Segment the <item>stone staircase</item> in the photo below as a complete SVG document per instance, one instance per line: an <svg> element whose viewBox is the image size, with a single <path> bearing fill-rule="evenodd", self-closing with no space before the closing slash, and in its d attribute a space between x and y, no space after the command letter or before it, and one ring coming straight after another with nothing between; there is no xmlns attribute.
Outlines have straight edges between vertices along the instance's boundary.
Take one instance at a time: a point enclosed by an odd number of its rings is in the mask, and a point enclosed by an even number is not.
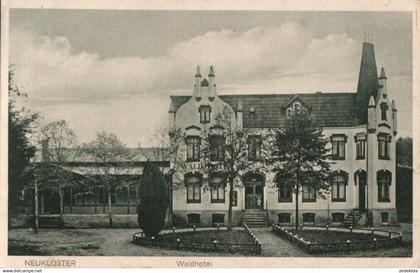
<svg viewBox="0 0 420 273"><path fill-rule="evenodd" d="M347 215L343 222L342 222L344 226L348 227L352 226L354 227L358 225L359 225L360 220L363 218L363 215L359 210L355 209Z"/></svg>
<svg viewBox="0 0 420 273"><path fill-rule="evenodd" d="M250 227L266 227L268 222L267 216L267 212L263 210L257 209L249 209L244 211L242 218L242 224L245 224Z"/></svg>

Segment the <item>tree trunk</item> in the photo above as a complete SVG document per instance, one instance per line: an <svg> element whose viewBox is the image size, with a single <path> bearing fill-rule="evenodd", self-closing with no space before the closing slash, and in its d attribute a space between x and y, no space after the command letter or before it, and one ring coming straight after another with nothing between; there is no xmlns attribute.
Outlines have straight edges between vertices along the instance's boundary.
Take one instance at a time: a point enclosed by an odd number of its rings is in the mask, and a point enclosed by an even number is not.
<svg viewBox="0 0 420 273"><path fill-rule="evenodd" d="M232 222L233 214L232 216L233 199L233 179L231 178L229 178L229 200L228 217L228 230L231 230L232 228Z"/></svg>
<svg viewBox="0 0 420 273"><path fill-rule="evenodd" d="M61 186L59 189L60 206L60 226L61 228L64 224L64 214L63 197L63 189Z"/></svg>
<svg viewBox="0 0 420 273"><path fill-rule="evenodd" d="M299 225L299 197L299 183L296 183L295 196L295 214L295 229L297 232Z"/></svg>
<svg viewBox="0 0 420 273"><path fill-rule="evenodd" d="M34 211L35 216L34 233L38 233L39 221L38 223L39 214L38 209L39 211L38 204L38 182L39 181L35 180L34 188L34 192L35 212Z"/></svg>
<svg viewBox="0 0 420 273"><path fill-rule="evenodd" d="M111 191L111 187L109 183L108 186L108 207L109 223L110 227L112 227L112 206Z"/></svg>

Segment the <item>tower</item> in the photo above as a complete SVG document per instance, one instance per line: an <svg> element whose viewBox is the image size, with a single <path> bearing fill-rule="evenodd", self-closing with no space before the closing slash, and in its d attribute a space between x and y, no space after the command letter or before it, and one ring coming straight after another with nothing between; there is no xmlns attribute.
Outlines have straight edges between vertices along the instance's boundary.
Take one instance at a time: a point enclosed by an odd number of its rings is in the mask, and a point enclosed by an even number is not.
<svg viewBox="0 0 420 273"><path fill-rule="evenodd" d="M194 91L193 96L197 99L195 100L200 100L201 98L201 78L200 67L197 65L195 77Z"/></svg>
<svg viewBox="0 0 420 273"><path fill-rule="evenodd" d="M362 55L358 83L356 98L357 110L357 117L359 122L363 124L367 123L367 111L370 97L372 96L376 99L378 91L378 78L377 69L374 51L374 47L373 43L369 42L364 42L362 49Z"/></svg>

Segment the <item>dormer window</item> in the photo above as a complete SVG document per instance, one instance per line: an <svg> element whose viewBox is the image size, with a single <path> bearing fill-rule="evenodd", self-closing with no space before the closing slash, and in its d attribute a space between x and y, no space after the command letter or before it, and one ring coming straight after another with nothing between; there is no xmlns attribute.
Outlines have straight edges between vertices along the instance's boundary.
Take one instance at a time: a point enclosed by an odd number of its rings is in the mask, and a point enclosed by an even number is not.
<svg viewBox="0 0 420 273"><path fill-rule="evenodd" d="M387 103L383 102L383 104L382 102L380 106L381 108L381 120L386 121L387 121L387 113L388 107Z"/></svg>
<svg viewBox="0 0 420 273"><path fill-rule="evenodd" d="M199 107L200 119L200 123L209 123L210 121L210 117L211 109L209 105L203 105Z"/></svg>
<svg viewBox="0 0 420 273"><path fill-rule="evenodd" d="M301 111L301 104L299 102L295 102L293 106L295 114L296 113L300 113Z"/></svg>

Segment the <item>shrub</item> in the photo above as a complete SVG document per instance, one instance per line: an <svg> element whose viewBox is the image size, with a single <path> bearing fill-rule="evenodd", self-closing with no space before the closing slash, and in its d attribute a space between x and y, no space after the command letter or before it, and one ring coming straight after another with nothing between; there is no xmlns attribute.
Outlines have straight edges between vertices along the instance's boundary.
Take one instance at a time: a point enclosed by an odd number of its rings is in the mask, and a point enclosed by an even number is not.
<svg viewBox="0 0 420 273"><path fill-rule="evenodd" d="M147 237L157 236L164 227L165 224L166 212L168 208L169 202L167 187L164 177L158 167L147 161L144 168L142 181L140 185L140 204L138 210L138 218L139 226L144 232Z"/></svg>

